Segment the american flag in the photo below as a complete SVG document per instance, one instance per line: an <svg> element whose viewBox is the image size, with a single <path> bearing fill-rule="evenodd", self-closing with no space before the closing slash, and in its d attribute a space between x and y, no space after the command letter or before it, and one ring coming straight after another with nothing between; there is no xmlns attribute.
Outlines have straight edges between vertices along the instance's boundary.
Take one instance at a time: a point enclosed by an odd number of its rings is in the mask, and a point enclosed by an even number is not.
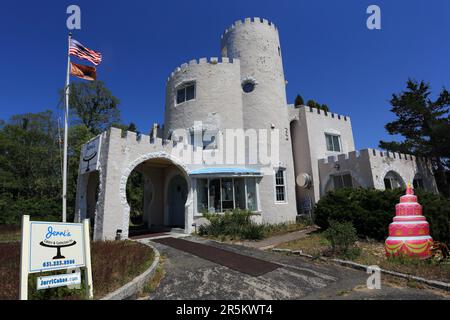
<svg viewBox="0 0 450 320"><path fill-rule="evenodd" d="M87 60L91 62L95 65L97 65L102 61L102 57L101 53L98 52L90 49L84 46L80 43L74 39L70 39L69 54L78 58L81 59Z"/></svg>

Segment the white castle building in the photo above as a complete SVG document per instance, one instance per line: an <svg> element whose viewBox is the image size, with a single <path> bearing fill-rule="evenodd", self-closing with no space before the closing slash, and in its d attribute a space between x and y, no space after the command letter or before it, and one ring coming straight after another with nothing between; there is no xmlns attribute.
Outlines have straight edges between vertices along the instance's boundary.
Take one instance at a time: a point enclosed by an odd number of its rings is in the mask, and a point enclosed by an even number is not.
<svg viewBox="0 0 450 320"><path fill-rule="evenodd" d="M299 215L310 213L314 205L327 191L344 187L359 187L380 189L402 187L413 181L416 186L435 192L436 186L429 161L409 155L367 149L356 152L350 117L303 106L294 107L286 102L286 86L278 30L273 23L257 17L235 22L221 37L221 58L193 60L178 67L166 81L165 126L154 124L149 136L111 128L86 144L82 151L77 189L75 221L89 217L94 225L94 240L114 239L119 231L124 239L128 237L130 209L126 193L127 179L134 169L144 176L144 221L149 229L163 226L177 228L189 234L206 219L202 217L204 212L219 213L237 208L251 210L255 221L263 223L294 222Z"/></svg>

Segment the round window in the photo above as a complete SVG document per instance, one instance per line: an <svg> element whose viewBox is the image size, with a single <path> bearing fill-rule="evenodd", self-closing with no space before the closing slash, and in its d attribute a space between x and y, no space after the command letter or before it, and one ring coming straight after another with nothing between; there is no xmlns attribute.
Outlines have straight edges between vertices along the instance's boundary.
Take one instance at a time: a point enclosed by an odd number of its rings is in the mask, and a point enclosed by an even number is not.
<svg viewBox="0 0 450 320"><path fill-rule="evenodd" d="M253 91L254 91L255 87L255 83L252 81L245 81L244 83L243 81L242 88L245 93L249 93Z"/></svg>

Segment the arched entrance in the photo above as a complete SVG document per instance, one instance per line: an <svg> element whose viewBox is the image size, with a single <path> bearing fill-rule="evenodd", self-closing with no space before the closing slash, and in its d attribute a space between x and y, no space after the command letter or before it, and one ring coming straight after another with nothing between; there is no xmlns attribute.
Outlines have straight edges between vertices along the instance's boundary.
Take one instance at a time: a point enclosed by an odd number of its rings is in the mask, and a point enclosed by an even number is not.
<svg viewBox="0 0 450 320"><path fill-rule="evenodd" d="M185 178L178 174L171 178L168 189L168 197L169 215L168 219L170 227L184 228L185 224L185 204L187 199L188 193L188 186Z"/></svg>
<svg viewBox="0 0 450 320"><path fill-rule="evenodd" d="M86 198L86 214L85 218L90 219L90 234L92 235L94 231L95 219L97 208L98 197L99 191L99 171L94 171L87 174Z"/></svg>
<svg viewBox="0 0 450 320"><path fill-rule="evenodd" d="M392 171L388 171L384 178L384 183L385 189L390 189L405 188L405 184L403 180L400 175L396 172L391 170Z"/></svg>
<svg viewBox="0 0 450 320"><path fill-rule="evenodd" d="M172 227L181 228L186 232L189 232L189 223L185 220L189 218L185 213L187 200L192 198L190 186L190 180L186 168L170 155L163 153L152 153L143 156L132 162L123 175L121 181L121 195L123 200L124 212L124 228L123 233L124 237L153 233L168 232ZM143 201L138 201L141 204L143 224L136 228L130 223L133 218L133 199L129 198L130 193L126 194L126 188L127 184L132 177L132 171L138 172L142 175L143 185Z"/></svg>

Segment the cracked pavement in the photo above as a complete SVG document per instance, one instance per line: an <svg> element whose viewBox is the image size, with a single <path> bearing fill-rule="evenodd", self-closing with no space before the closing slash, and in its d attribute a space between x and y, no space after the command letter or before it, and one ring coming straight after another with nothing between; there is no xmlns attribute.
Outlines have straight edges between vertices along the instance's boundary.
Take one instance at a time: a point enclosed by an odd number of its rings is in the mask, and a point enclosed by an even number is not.
<svg viewBox="0 0 450 320"><path fill-rule="evenodd" d="M220 243L195 237L187 237L183 239L205 244L279 264L280 268L257 277L241 273L182 251L160 244L151 242L165 258L162 266L166 272L158 287L148 298L155 300L163 299L208 300L222 299L227 300L242 300L246 299L259 300L274 299L278 300L301 299L450 299L450 293L424 286L413 288L406 285L406 281L387 276L381 275L382 286L380 290L371 290L366 288L366 281L369 275L364 272L320 261L314 261L301 257L259 250L237 245Z"/></svg>

